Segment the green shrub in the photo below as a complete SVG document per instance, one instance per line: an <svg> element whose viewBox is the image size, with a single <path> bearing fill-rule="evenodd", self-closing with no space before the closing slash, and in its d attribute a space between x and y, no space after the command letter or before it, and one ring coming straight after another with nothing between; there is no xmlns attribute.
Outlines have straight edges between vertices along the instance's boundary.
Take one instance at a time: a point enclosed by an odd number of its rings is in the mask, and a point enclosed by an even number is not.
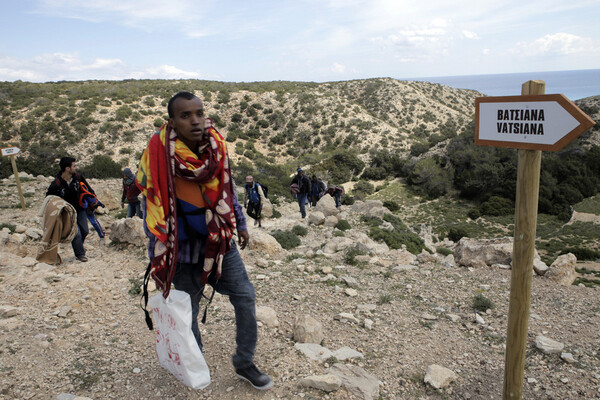
<svg viewBox="0 0 600 400"><path fill-rule="evenodd" d="M159 128L163 125L165 121L161 118L155 118L153 122L153 126Z"/></svg>
<svg viewBox="0 0 600 400"><path fill-rule="evenodd" d="M272 218L280 218L282 215L279 211L274 209L273 212Z"/></svg>
<svg viewBox="0 0 600 400"><path fill-rule="evenodd" d="M481 214L478 208L471 208L473 209L469 210L468 214L467 214L469 218L473 220L477 220L481 215Z"/></svg>
<svg viewBox="0 0 600 400"><path fill-rule="evenodd" d="M353 193L358 197L362 197L374 193L375 188L374 187L372 183L362 180L361 180L354 186Z"/></svg>
<svg viewBox="0 0 600 400"><path fill-rule="evenodd" d="M2 228L8 228L12 234L13 232L14 234L16 227L14 224L8 223L0 223L0 230L4 229Z"/></svg>
<svg viewBox="0 0 600 400"><path fill-rule="evenodd" d="M334 227L342 231L345 231L351 228L351 227L348 221L344 219L340 219Z"/></svg>
<svg viewBox="0 0 600 400"><path fill-rule="evenodd" d="M271 233L271 234L278 242L284 249L288 250L300 246L301 242L297 235L292 232L288 231L277 230Z"/></svg>
<svg viewBox="0 0 600 400"><path fill-rule="evenodd" d="M436 252L441 255L446 256L450 254L453 254L453 251L447 248L443 247L436 247Z"/></svg>
<svg viewBox="0 0 600 400"><path fill-rule="evenodd" d="M453 227L448 230L447 237L454 242L458 242L462 237L468 237L468 233L466 229L461 227Z"/></svg>
<svg viewBox="0 0 600 400"><path fill-rule="evenodd" d="M363 255L367 254L360 250L356 247L347 250L347 251L344 258L345 263L349 265L357 265L359 261L356 261L355 257L359 255Z"/></svg>
<svg viewBox="0 0 600 400"><path fill-rule="evenodd" d="M480 293L479 293L474 296L472 304L473 308L477 311L484 312L495 307L495 304L489 299Z"/></svg>
<svg viewBox="0 0 600 400"><path fill-rule="evenodd" d="M108 156L106 155L95 155L92 163L84 168L85 172L84 175L89 178L117 178L122 177L122 167Z"/></svg>
<svg viewBox="0 0 600 400"><path fill-rule="evenodd" d="M565 249L560 252L561 256L563 254L571 253L575 255L578 260L585 260L594 261L600 258L600 251L588 248L578 247L571 247Z"/></svg>
<svg viewBox="0 0 600 400"><path fill-rule="evenodd" d="M355 199L353 196L349 195L344 195L341 200L341 203L344 205L352 205L355 203Z"/></svg>
<svg viewBox="0 0 600 400"><path fill-rule="evenodd" d="M497 196L492 196L478 207L482 215L498 216L509 215L514 214L514 208L512 200Z"/></svg>
<svg viewBox="0 0 600 400"><path fill-rule="evenodd" d="M291 232L298 236L306 236L308 232L308 229L304 226L300 225L296 225L292 228Z"/></svg>
<svg viewBox="0 0 600 400"><path fill-rule="evenodd" d="M390 200L385 200L387 201L383 201L383 206L389 209L390 211L395 212L399 210L400 208L399 204L394 201Z"/></svg>

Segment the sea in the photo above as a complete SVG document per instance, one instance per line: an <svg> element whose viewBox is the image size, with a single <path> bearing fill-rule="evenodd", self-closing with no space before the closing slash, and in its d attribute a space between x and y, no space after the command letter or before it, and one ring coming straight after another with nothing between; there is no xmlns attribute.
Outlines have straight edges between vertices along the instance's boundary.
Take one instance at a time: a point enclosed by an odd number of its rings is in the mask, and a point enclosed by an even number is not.
<svg viewBox="0 0 600 400"><path fill-rule="evenodd" d="M437 83L460 89L472 89L489 96L521 95L521 85L530 80L541 80L546 82L546 94L563 94L572 101L592 96L600 95L600 69L588 69L584 70L555 71L499 74L432 77L412 78L407 80Z"/></svg>

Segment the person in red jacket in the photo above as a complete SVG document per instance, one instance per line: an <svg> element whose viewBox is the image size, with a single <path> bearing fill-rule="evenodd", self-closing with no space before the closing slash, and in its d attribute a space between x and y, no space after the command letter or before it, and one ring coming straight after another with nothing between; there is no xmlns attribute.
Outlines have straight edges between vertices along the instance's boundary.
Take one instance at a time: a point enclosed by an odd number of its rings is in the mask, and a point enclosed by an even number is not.
<svg viewBox="0 0 600 400"><path fill-rule="evenodd" d="M128 203L127 218L131 218L135 215L140 218L143 218L140 203L138 196L141 192L137 186L135 182L135 176L129 168L125 168L123 171L123 190L121 202L121 207L122 209L126 198Z"/></svg>

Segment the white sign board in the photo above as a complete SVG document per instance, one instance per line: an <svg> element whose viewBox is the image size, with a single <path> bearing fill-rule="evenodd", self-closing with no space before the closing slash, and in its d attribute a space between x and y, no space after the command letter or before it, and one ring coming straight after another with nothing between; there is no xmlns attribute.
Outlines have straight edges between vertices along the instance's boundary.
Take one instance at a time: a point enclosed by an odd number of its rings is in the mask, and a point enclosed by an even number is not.
<svg viewBox="0 0 600 400"><path fill-rule="evenodd" d="M17 154L20 152L20 149L16 147L7 147L9 148L4 148L0 149L1 151L1 155L4 156L16 155Z"/></svg>
<svg viewBox="0 0 600 400"><path fill-rule="evenodd" d="M533 96L485 97L476 99L476 144L529 149L556 151L563 147L594 125L594 121L586 115L572 102L562 95L539 95Z"/></svg>

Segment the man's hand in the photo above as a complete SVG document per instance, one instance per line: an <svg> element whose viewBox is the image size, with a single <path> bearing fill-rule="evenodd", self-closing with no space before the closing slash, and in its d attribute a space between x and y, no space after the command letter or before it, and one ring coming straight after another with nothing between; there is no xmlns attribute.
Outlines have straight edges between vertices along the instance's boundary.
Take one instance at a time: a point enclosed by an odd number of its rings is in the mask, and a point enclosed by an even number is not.
<svg viewBox="0 0 600 400"><path fill-rule="evenodd" d="M122 200L121 204L121 208L124 208L124 203Z"/></svg>
<svg viewBox="0 0 600 400"><path fill-rule="evenodd" d="M238 231L238 239L241 250L243 250L247 247L249 240L249 235L247 231Z"/></svg>

